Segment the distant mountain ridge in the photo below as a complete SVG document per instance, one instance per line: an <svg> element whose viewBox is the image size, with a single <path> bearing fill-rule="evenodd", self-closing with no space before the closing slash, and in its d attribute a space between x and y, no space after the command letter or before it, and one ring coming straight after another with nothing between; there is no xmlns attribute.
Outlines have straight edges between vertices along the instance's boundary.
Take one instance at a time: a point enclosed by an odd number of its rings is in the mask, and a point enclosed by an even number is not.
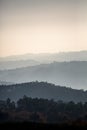
<svg viewBox="0 0 87 130"><path fill-rule="evenodd" d="M18 83L29 82L38 80L39 81L46 81L51 83L58 84L64 86L66 86L79 89L81 88L82 89L87 89L87 61L72 61L70 62L54 62L50 64L51 63L47 64L43 64L29 67L25 67L11 70L8 70L0 71L0 80L2 81Z"/></svg>
<svg viewBox="0 0 87 130"><path fill-rule="evenodd" d="M23 60L30 60L28 59L33 60L35 60L41 62L39 61L43 62L47 62L50 61L48 62L59 61L87 61L87 50L82 50L84 51L78 51L66 52L52 53L38 53L34 54L30 53L29 54L17 55L5 57L1 58L3 57L0 57L0 61L8 61Z"/></svg>
<svg viewBox="0 0 87 130"><path fill-rule="evenodd" d="M9 69L21 68L22 67L33 66L41 64L46 64L51 63L55 61L56 62L72 61L87 61L87 51L80 51L78 52L68 52L52 53L47 53L31 54L27 54L15 56L10 56L2 58L0 58L0 70Z"/></svg>
<svg viewBox="0 0 87 130"><path fill-rule="evenodd" d="M4 70L13 69L24 67L31 66L39 65L40 63L34 60L16 60L18 61L12 60L14 61L0 61L0 70Z"/></svg>

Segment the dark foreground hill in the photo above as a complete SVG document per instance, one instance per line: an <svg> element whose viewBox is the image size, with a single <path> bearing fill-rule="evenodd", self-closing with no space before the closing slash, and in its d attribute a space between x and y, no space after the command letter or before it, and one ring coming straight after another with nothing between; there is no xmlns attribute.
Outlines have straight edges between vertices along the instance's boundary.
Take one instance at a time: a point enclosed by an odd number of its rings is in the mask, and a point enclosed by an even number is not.
<svg viewBox="0 0 87 130"><path fill-rule="evenodd" d="M78 102L87 102L87 91L79 90L68 88L61 86L56 86L56 85L45 82L36 82L38 81L34 82L26 83L11 85L1 85L0 88L0 100L6 99L9 98L12 100L16 100L15 101L19 99L20 97L21 99L24 95L34 98L38 97L36 98L51 99L52 99L56 101L61 100L63 100L65 102L71 101Z"/></svg>

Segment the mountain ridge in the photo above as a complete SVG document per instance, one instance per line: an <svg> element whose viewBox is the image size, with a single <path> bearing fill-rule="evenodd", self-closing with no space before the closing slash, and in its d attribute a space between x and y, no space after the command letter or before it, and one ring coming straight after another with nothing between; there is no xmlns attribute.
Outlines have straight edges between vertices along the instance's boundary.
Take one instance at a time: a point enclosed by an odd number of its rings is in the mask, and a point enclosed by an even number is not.
<svg viewBox="0 0 87 130"><path fill-rule="evenodd" d="M65 52L51 53L30 53L18 55L8 56L4 57L0 57L0 61L16 60L25 60L29 59L34 60L37 58L37 59L41 60L41 58L44 58L44 60L47 56L47 58L51 56L53 56L53 58L58 57L60 61L62 61L66 60L70 61L70 59L68 59L68 57L71 58L72 61L72 57L74 61L76 56L77 57L76 60L85 60L85 58L87 62L87 50L83 50L81 51L77 51ZM63 59L64 60L61 59L62 57ZM73 57L74 55L74 59ZM55 58L54 60L56 60Z"/></svg>
<svg viewBox="0 0 87 130"><path fill-rule="evenodd" d="M86 80L87 74L87 61L73 61L69 62L54 62L50 64L51 63L47 64L42 64L34 66L27 67L15 69L13 70L8 70L0 71L0 80L2 81L18 83L29 82L38 80L39 81L45 81L50 82L55 84L59 84L63 86L66 86L74 88L76 87L77 89L79 88L86 89L87 83L87 78Z"/></svg>
<svg viewBox="0 0 87 130"><path fill-rule="evenodd" d="M18 84L10 85L0 85L0 100L4 100L8 98L10 98L12 100L19 100L17 99L21 98L25 95L33 98L37 98L50 99L48 100L52 99L56 101L60 100L64 100L62 101L67 102L71 101L78 102L86 102L87 100L87 91L74 89L63 86L51 84L51 83L44 82L40 82L36 81L37 82L31 82Z"/></svg>

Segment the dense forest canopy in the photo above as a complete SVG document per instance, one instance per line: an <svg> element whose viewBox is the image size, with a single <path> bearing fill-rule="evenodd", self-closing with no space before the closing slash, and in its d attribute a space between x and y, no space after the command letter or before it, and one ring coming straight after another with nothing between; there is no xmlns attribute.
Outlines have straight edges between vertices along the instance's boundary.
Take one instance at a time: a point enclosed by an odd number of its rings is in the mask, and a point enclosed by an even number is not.
<svg viewBox="0 0 87 130"><path fill-rule="evenodd" d="M80 103L75 103L72 101L65 103L62 101L58 101L56 102L53 100L33 98L28 97L24 95L23 98L19 99L16 103L12 101L8 98L7 100L0 100L0 122L17 122L21 121L21 122L25 121L30 122L50 123L68 123L68 124L75 121L80 121L87 122L87 102L83 103L79 102Z"/></svg>

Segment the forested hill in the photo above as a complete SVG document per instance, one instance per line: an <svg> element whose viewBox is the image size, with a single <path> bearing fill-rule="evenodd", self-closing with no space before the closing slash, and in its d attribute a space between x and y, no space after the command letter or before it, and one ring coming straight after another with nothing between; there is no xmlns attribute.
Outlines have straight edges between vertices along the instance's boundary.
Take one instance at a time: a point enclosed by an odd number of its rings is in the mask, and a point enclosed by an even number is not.
<svg viewBox="0 0 87 130"><path fill-rule="evenodd" d="M52 99L56 101L61 100L63 100L65 102L71 101L78 102L87 102L87 91L80 90L76 90L74 89L68 88L61 86L56 86L56 85L45 82L40 82L36 81L36 82L25 83L12 85L1 85L0 88L0 100L3 100L9 98L12 100L16 101L17 100L20 98L22 98L24 95L34 98L38 97L36 98Z"/></svg>

